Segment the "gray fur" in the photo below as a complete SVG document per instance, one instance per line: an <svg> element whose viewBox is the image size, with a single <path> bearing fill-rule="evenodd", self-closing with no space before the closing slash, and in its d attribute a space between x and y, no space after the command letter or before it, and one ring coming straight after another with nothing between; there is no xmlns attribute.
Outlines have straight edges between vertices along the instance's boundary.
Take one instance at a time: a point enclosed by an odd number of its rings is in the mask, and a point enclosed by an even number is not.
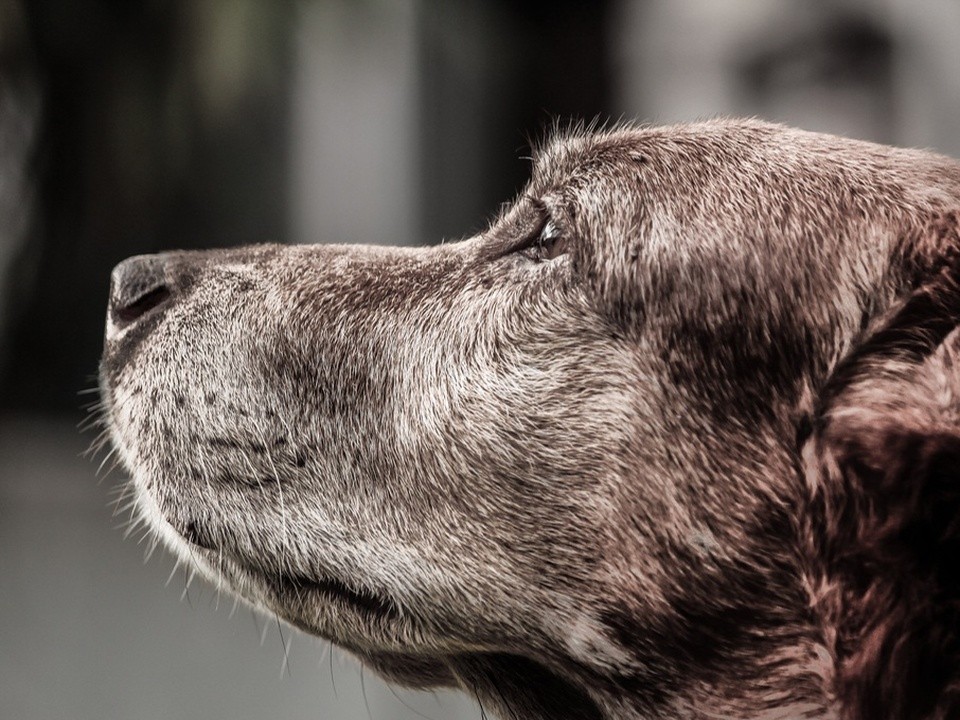
<svg viewBox="0 0 960 720"><path fill-rule="evenodd" d="M265 246L162 256L169 299L135 320L109 315L101 383L113 440L128 470L141 516L175 553L251 603L346 648L388 677L411 686L459 685L504 718L860 718L837 675L850 669L838 632L846 605L834 591L847 575L831 570L819 540L834 526L822 499L843 418L871 398L870 412L891 415L899 393L938 392L938 401L915 411L944 433L960 435L960 369L947 362L959 334L935 342L931 357L871 388L860 372L843 392L830 379L889 318L960 253L950 212L960 210L960 167L950 159L747 121L713 121L689 126L562 134L537 151L531 181L518 200L477 237L436 247ZM536 243L548 215L561 237L551 250Z"/></svg>

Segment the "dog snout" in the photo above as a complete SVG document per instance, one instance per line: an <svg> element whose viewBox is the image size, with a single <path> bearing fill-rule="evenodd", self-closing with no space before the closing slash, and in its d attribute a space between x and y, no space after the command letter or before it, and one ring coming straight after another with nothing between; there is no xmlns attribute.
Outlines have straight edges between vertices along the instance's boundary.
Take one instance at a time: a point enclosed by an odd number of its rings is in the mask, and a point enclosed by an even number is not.
<svg viewBox="0 0 960 720"><path fill-rule="evenodd" d="M111 317L116 325L122 326L133 322L169 301L172 295L172 289L167 277L167 262L164 255L142 255L126 259L115 267L112 273L109 305Z"/></svg>

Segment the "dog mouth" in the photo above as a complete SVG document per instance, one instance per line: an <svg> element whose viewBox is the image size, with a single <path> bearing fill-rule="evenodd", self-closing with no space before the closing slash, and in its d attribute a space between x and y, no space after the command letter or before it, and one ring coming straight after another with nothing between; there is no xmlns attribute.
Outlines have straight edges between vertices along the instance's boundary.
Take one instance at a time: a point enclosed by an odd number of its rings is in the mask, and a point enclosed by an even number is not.
<svg viewBox="0 0 960 720"><path fill-rule="evenodd" d="M313 604L318 600L349 607L361 614L393 619L398 618L399 610L392 600L369 590L352 587L340 580L329 577L318 577L301 574L283 574L270 576L261 574L267 586L276 599L285 605L292 602L298 605Z"/></svg>
<svg viewBox="0 0 960 720"><path fill-rule="evenodd" d="M315 633L315 629L305 625L305 619L314 615L319 608L325 607L363 617L365 621L378 623L397 620L401 615L400 607L391 598L364 585L342 579L329 571L311 569L307 571L279 568L240 552L215 529L206 518L195 517L183 522L166 520L166 524L189 550L190 559L204 568L212 580L225 579L237 592L256 604L265 605L305 631Z"/></svg>
<svg viewBox="0 0 960 720"><path fill-rule="evenodd" d="M195 523L189 523L182 536L197 552L210 555L211 565L231 575L239 574L253 578L256 585L265 588L271 597L282 607L312 607L322 604L348 608L362 615L395 620L401 613L393 600L369 589L352 585L332 576L271 571L263 567L237 561L228 563L232 568L225 567L223 554L205 536Z"/></svg>

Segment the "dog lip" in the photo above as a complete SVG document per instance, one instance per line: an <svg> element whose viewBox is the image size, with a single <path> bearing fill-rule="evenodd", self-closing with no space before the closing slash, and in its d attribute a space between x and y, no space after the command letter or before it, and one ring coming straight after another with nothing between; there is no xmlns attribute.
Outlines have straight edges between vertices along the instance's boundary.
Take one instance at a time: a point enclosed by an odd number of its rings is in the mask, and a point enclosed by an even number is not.
<svg viewBox="0 0 960 720"><path fill-rule="evenodd" d="M283 599L295 598L299 600L306 595L319 595L338 600L365 613L387 617L398 617L399 611L394 601L365 589L357 590L334 578L324 577L320 578L301 574L283 574L267 578L267 584L278 598Z"/></svg>
<svg viewBox="0 0 960 720"><path fill-rule="evenodd" d="M208 535L201 523L195 520L192 520L187 522L180 534L190 544L197 547L213 551L216 547Z"/></svg>

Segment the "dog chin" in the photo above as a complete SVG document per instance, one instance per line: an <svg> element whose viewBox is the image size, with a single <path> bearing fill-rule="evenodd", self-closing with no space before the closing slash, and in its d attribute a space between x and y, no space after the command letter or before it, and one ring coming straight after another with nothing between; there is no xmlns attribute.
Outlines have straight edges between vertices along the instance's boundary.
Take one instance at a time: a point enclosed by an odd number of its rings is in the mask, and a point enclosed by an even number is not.
<svg viewBox="0 0 960 720"><path fill-rule="evenodd" d="M366 665L370 667L390 681L402 686L418 689L426 689L442 687L456 687L458 683L447 662L434 657L389 653L353 653Z"/></svg>

